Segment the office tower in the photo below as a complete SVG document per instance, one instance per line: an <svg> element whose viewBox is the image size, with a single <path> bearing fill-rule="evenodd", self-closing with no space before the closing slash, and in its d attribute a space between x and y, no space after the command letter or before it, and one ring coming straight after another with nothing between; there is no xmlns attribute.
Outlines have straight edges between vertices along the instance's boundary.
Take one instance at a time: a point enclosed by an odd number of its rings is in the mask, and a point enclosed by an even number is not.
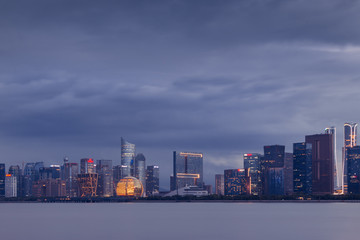
<svg viewBox="0 0 360 240"><path fill-rule="evenodd" d="M127 167L122 165L116 165L118 166L114 166L113 169L113 177L115 185L123 178L122 173L125 172L124 169L125 168Z"/></svg>
<svg viewBox="0 0 360 240"><path fill-rule="evenodd" d="M135 148L135 144L130 143L121 138L121 163L123 172L122 173L122 178L124 178L128 176L134 176L134 168Z"/></svg>
<svg viewBox="0 0 360 240"><path fill-rule="evenodd" d="M35 163L26 163L25 167L24 168L24 174L23 191L23 196L28 197L32 195L32 186L35 172L34 167L35 167Z"/></svg>
<svg viewBox="0 0 360 240"><path fill-rule="evenodd" d="M94 160L91 158L84 158L80 160L80 174L91 173L95 173L95 167Z"/></svg>
<svg viewBox="0 0 360 240"><path fill-rule="evenodd" d="M17 197L22 197L23 195L23 187L22 189L23 183L23 175L22 175L20 167L17 165L15 166L13 165L9 167L8 174L12 174L11 175L16 177L17 181Z"/></svg>
<svg viewBox="0 0 360 240"><path fill-rule="evenodd" d="M135 160L135 177L140 180L140 182L142 183L143 189L144 194L146 191L146 171L145 156L141 153L140 153L136 155Z"/></svg>
<svg viewBox="0 0 360 240"><path fill-rule="evenodd" d="M243 155L244 159L244 168L249 170L250 175L251 179L251 194L253 195L257 195L261 194L261 159L262 155L257 153L248 153Z"/></svg>
<svg viewBox="0 0 360 240"><path fill-rule="evenodd" d="M114 188L113 181L112 160L97 160L96 169L96 171L98 175L98 186L97 191L98 191L97 195L99 196L106 197L112 197L113 195L113 190Z"/></svg>
<svg viewBox="0 0 360 240"><path fill-rule="evenodd" d="M17 177L13 175L9 174L6 174L5 183L5 197L9 198L13 197L17 197Z"/></svg>
<svg viewBox="0 0 360 240"><path fill-rule="evenodd" d="M155 195L159 194L159 166L147 166L146 177L146 195L149 196Z"/></svg>
<svg viewBox="0 0 360 240"><path fill-rule="evenodd" d="M355 146L347 148L347 164L348 170L347 168L348 186L348 194L360 194L360 146Z"/></svg>
<svg viewBox="0 0 360 240"><path fill-rule="evenodd" d="M41 179L33 183L33 187L32 191L33 191L32 195L35 197L62 197L66 196L66 183L65 181L60 179L60 178L55 179L53 178L49 178L45 179Z"/></svg>
<svg viewBox="0 0 360 240"><path fill-rule="evenodd" d="M5 195L5 179L6 175L5 170L5 164L0 164L0 197L4 197Z"/></svg>
<svg viewBox="0 0 360 240"><path fill-rule="evenodd" d="M173 175L174 179L171 188L171 190L182 188L186 186L197 186L201 188L203 187L203 153L183 152L179 152L173 151Z"/></svg>
<svg viewBox="0 0 360 240"><path fill-rule="evenodd" d="M293 154L291 153L285 153L284 164L284 193L287 195L292 195L293 193Z"/></svg>
<svg viewBox="0 0 360 240"><path fill-rule="evenodd" d="M293 146L293 185L294 193L297 194L312 195L312 145L308 143L302 142L300 143L294 143Z"/></svg>
<svg viewBox="0 0 360 240"><path fill-rule="evenodd" d="M342 189L344 194L347 194L348 190L348 185L347 168L348 170L347 163L347 149L351 148L357 145L357 123L345 123L344 126L344 143L342 155L343 165L343 189Z"/></svg>
<svg viewBox="0 0 360 240"><path fill-rule="evenodd" d="M334 185L333 175L334 171L333 156L333 136L330 134L316 134L316 135L305 136L305 141L308 145L309 142L312 146L312 193L316 195L332 194L334 189L333 185Z"/></svg>
<svg viewBox="0 0 360 240"><path fill-rule="evenodd" d="M79 193L80 197L96 197L97 192L98 180L98 174L96 173L79 173L77 179L78 179Z"/></svg>
<svg viewBox="0 0 360 240"><path fill-rule="evenodd" d="M143 188L141 182L137 178L133 177L126 177L122 179L121 179L117 185L116 192L117 196L128 197L141 197L143 194Z"/></svg>
<svg viewBox="0 0 360 240"><path fill-rule="evenodd" d="M262 164L264 167L284 167L285 147L286 146L280 145L272 145L268 146L264 146L264 155L263 159Z"/></svg>
<svg viewBox="0 0 360 240"><path fill-rule="evenodd" d="M77 177L79 173L79 167L78 163L70 163L66 157L64 160L64 164L62 167L62 180L64 180L66 184L66 196L69 197L78 197L79 195L78 190L78 186Z"/></svg>
<svg viewBox="0 0 360 240"><path fill-rule="evenodd" d="M276 167L272 168L268 168L266 172L266 178L265 183L266 181L265 190L265 194L268 195L283 195L285 194L284 187L284 168L280 167Z"/></svg>
<svg viewBox="0 0 360 240"><path fill-rule="evenodd" d="M251 193L251 184L250 175L248 169L227 169L229 170L224 170L224 194L232 196L233 195L250 195Z"/></svg>
<svg viewBox="0 0 360 240"><path fill-rule="evenodd" d="M336 142L336 128L332 126L325 129L325 134L331 134L333 138L333 151L334 160L333 158L334 170L334 192L338 187L338 172L337 155L336 151L337 147Z"/></svg>
<svg viewBox="0 0 360 240"><path fill-rule="evenodd" d="M45 179L60 179L61 171L60 165L52 165L49 167L43 167L39 169L39 178L40 180Z"/></svg>
<svg viewBox="0 0 360 240"><path fill-rule="evenodd" d="M280 193L284 194L284 175L280 176L282 174L284 174L284 171L280 171L279 168L284 168L285 156L285 146L281 145L271 145L269 146L264 146L264 156L261 160L261 175L262 189L262 193L266 195L272 195L275 193ZM279 187L282 189L273 189ZM282 180L281 185L279 181L279 180ZM271 167L273 169L270 171Z"/></svg>
<svg viewBox="0 0 360 240"><path fill-rule="evenodd" d="M222 174L216 174L215 177L215 194L220 195L224 195L224 175Z"/></svg>

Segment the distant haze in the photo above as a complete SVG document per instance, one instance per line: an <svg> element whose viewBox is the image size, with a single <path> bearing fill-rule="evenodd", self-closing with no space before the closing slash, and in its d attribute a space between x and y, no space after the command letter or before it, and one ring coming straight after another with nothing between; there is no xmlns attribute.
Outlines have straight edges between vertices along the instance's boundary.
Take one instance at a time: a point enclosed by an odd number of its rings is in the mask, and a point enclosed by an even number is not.
<svg viewBox="0 0 360 240"><path fill-rule="evenodd" d="M313 1L302 0L188 1L84 1L9 1L1 0L0 5L0 161L8 165L32 161L43 161L47 164L61 163L64 156L69 156L70 161L77 162L83 157L114 160L115 165L120 163L120 136L135 144L138 152L144 153L148 164L160 164L161 188L168 188L172 165L172 150L204 152L204 182L213 183L214 173L221 173L224 169L242 167L242 154L248 152L262 152L263 145L276 144L286 145L286 151L292 152L292 143L304 141L304 135L323 132L325 127L336 126L338 131L338 152L341 156L343 122L360 122L359 104L360 100L360 1L323 0Z"/></svg>

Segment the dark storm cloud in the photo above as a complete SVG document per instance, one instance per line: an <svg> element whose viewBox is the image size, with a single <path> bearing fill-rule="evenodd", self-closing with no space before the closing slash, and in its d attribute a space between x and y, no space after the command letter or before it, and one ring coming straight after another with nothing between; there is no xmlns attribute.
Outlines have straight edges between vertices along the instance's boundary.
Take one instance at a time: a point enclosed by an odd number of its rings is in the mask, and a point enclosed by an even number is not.
<svg viewBox="0 0 360 240"><path fill-rule="evenodd" d="M285 144L289 152L293 142L303 141L304 135L321 132L327 125L335 125L340 129L344 121L359 121L360 115L349 103L356 105L360 98L357 90L360 86L360 31L358 27L360 5L358 1L319 0L311 2L302 0L286 1L249 1L0 1L0 136L0 150L7 164L33 160L58 161L67 153L75 161L84 156L114 159L118 164L120 159L119 140L121 136L136 144L139 152L144 152L150 163L161 164L165 187L171 167L171 150L204 151L206 158L206 180L213 179L212 174L226 167L240 167L241 153L261 150L264 144Z"/></svg>

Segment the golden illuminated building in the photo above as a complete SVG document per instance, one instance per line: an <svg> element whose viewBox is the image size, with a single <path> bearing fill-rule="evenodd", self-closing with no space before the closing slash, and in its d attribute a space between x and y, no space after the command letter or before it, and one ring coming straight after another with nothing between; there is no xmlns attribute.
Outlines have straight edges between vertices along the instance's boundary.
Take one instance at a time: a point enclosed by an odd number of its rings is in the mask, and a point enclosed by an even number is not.
<svg viewBox="0 0 360 240"><path fill-rule="evenodd" d="M119 181L117 185L116 192L117 196L130 197L140 197L143 193L143 187L141 183L137 178L131 177L125 177Z"/></svg>

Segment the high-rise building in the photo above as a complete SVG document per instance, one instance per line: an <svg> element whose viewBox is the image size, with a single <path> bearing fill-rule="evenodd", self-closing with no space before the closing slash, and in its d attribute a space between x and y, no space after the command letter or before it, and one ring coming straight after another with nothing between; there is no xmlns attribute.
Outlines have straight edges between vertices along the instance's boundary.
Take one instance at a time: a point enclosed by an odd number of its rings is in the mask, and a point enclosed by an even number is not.
<svg viewBox="0 0 360 240"><path fill-rule="evenodd" d="M123 172L122 173L122 178L124 178L128 176L134 176L134 168L135 148L135 144L130 143L121 138L121 163Z"/></svg>
<svg viewBox="0 0 360 240"><path fill-rule="evenodd" d="M294 193L299 194L312 195L312 146L309 142L307 145L304 141L300 143L294 143L293 146L293 185Z"/></svg>
<svg viewBox="0 0 360 240"><path fill-rule="evenodd" d="M41 179L33 183L33 196L38 197L62 197L66 196L66 185L65 181L60 179L60 178L55 179L53 178L49 178L47 179Z"/></svg>
<svg viewBox="0 0 360 240"><path fill-rule="evenodd" d="M337 149L336 140L336 129L333 125L332 127L325 128L325 134L331 134L333 138L333 151L334 160L333 158L334 170L334 191L339 188L338 174L339 170L338 172L337 154L336 149Z"/></svg>
<svg viewBox="0 0 360 240"><path fill-rule="evenodd" d="M224 195L224 175L222 174L216 174L215 177L215 194L220 195Z"/></svg>
<svg viewBox="0 0 360 240"><path fill-rule="evenodd" d="M78 163L74 163L68 162L68 159L64 159L64 164L62 167L62 180L64 180L66 184L66 196L69 197L77 197L79 196L78 189L78 184L77 177L79 173L79 167Z"/></svg>
<svg viewBox="0 0 360 240"><path fill-rule="evenodd" d="M13 165L9 167L8 174L10 174L15 177L16 177L17 183L17 197L22 197L23 195L22 187L23 185L23 176L21 172L20 166L16 165L17 166Z"/></svg>
<svg viewBox="0 0 360 240"><path fill-rule="evenodd" d="M148 196L155 195L159 194L159 166L155 166L155 165L153 166L147 166L146 177L146 195Z"/></svg>
<svg viewBox="0 0 360 240"><path fill-rule="evenodd" d="M173 175L174 179L172 183L171 189L172 191L187 186L197 186L203 188L203 153L185 152L179 152L173 151Z"/></svg>
<svg viewBox="0 0 360 240"><path fill-rule="evenodd" d="M334 187L333 172L334 174L333 153L334 155L333 146L333 136L330 134L316 134L316 135L305 136L305 141L308 145L309 142L312 146L312 193L318 195L333 194Z"/></svg>
<svg viewBox="0 0 360 240"><path fill-rule="evenodd" d="M39 169L39 178L40 180L45 179L60 179L61 171L60 165L52 165L49 167L43 167Z"/></svg>
<svg viewBox="0 0 360 240"><path fill-rule="evenodd" d="M5 168L5 164L2 164L1 162L0 167L0 197L4 197L5 195L5 179L6 175Z"/></svg>
<svg viewBox="0 0 360 240"><path fill-rule="evenodd" d="M244 168L249 170L250 175L251 179L251 194L253 195L257 195L261 194L261 159L262 155L257 153L248 153L243 155L244 159Z"/></svg>
<svg viewBox="0 0 360 240"><path fill-rule="evenodd" d="M360 194L360 146L355 146L347 148L347 164L348 170L347 168L348 186L348 194Z"/></svg>
<svg viewBox="0 0 360 240"><path fill-rule="evenodd" d="M236 195L250 195L251 193L251 184L250 175L248 169L227 169L229 170L224 170L224 194L227 195L231 196Z"/></svg>
<svg viewBox="0 0 360 240"><path fill-rule="evenodd" d="M13 197L17 197L17 177L13 175L9 174L6 174L5 183L5 197L9 198Z"/></svg>
<svg viewBox="0 0 360 240"><path fill-rule="evenodd" d="M292 195L293 193L293 154L291 153L285 153L284 164L284 193L287 195Z"/></svg>
<svg viewBox="0 0 360 240"><path fill-rule="evenodd" d="M84 158L80 160L80 172L81 174L90 173L95 173L95 164L93 159L91 158Z"/></svg>
<svg viewBox="0 0 360 240"><path fill-rule="evenodd" d="M262 189L262 193L266 195L272 195L276 193L281 193L281 195L285 193L284 186L284 171L280 171L279 167L280 168L284 168L285 158L285 146L281 145L272 145L268 146L264 146L264 155L261 159L261 175ZM275 188L282 188L280 189L273 189ZM271 167L273 169L270 171ZM280 180L282 181L280 185Z"/></svg>
<svg viewBox="0 0 360 240"><path fill-rule="evenodd" d="M97 194L98 196L107 197L112 197L114 188L113 181L113 179L112 160L97 160L96 169L96 171L98 175L98 185L97 189L98 193Z"/></svg>
<svg viewBox="0 0 360 240"><path fill-rule="evenodd" d="M284 168L282 167L272 167L274 168L270 168L266 169L265 191L265 195L283 195L285 194L284 183Z"/></svg>
<svg viewBox="0 0 360 240"><path fill-rule="evenodd" d="M139 179L143 186L143 193L146 194L146 161L145 156L141 153L140 153L136 155L135 160L135 176L138 180Z"/></svg>
<svg viewBox="0 0 360 240"><path fill-rule="evenodd" d="M357 123L345 123L344 126L344 143L342 155L343 165L343 193L347 195L348 189L348 182L347 169L348 171L347 162L347 149L351 148L357 145Z"/></svg>

